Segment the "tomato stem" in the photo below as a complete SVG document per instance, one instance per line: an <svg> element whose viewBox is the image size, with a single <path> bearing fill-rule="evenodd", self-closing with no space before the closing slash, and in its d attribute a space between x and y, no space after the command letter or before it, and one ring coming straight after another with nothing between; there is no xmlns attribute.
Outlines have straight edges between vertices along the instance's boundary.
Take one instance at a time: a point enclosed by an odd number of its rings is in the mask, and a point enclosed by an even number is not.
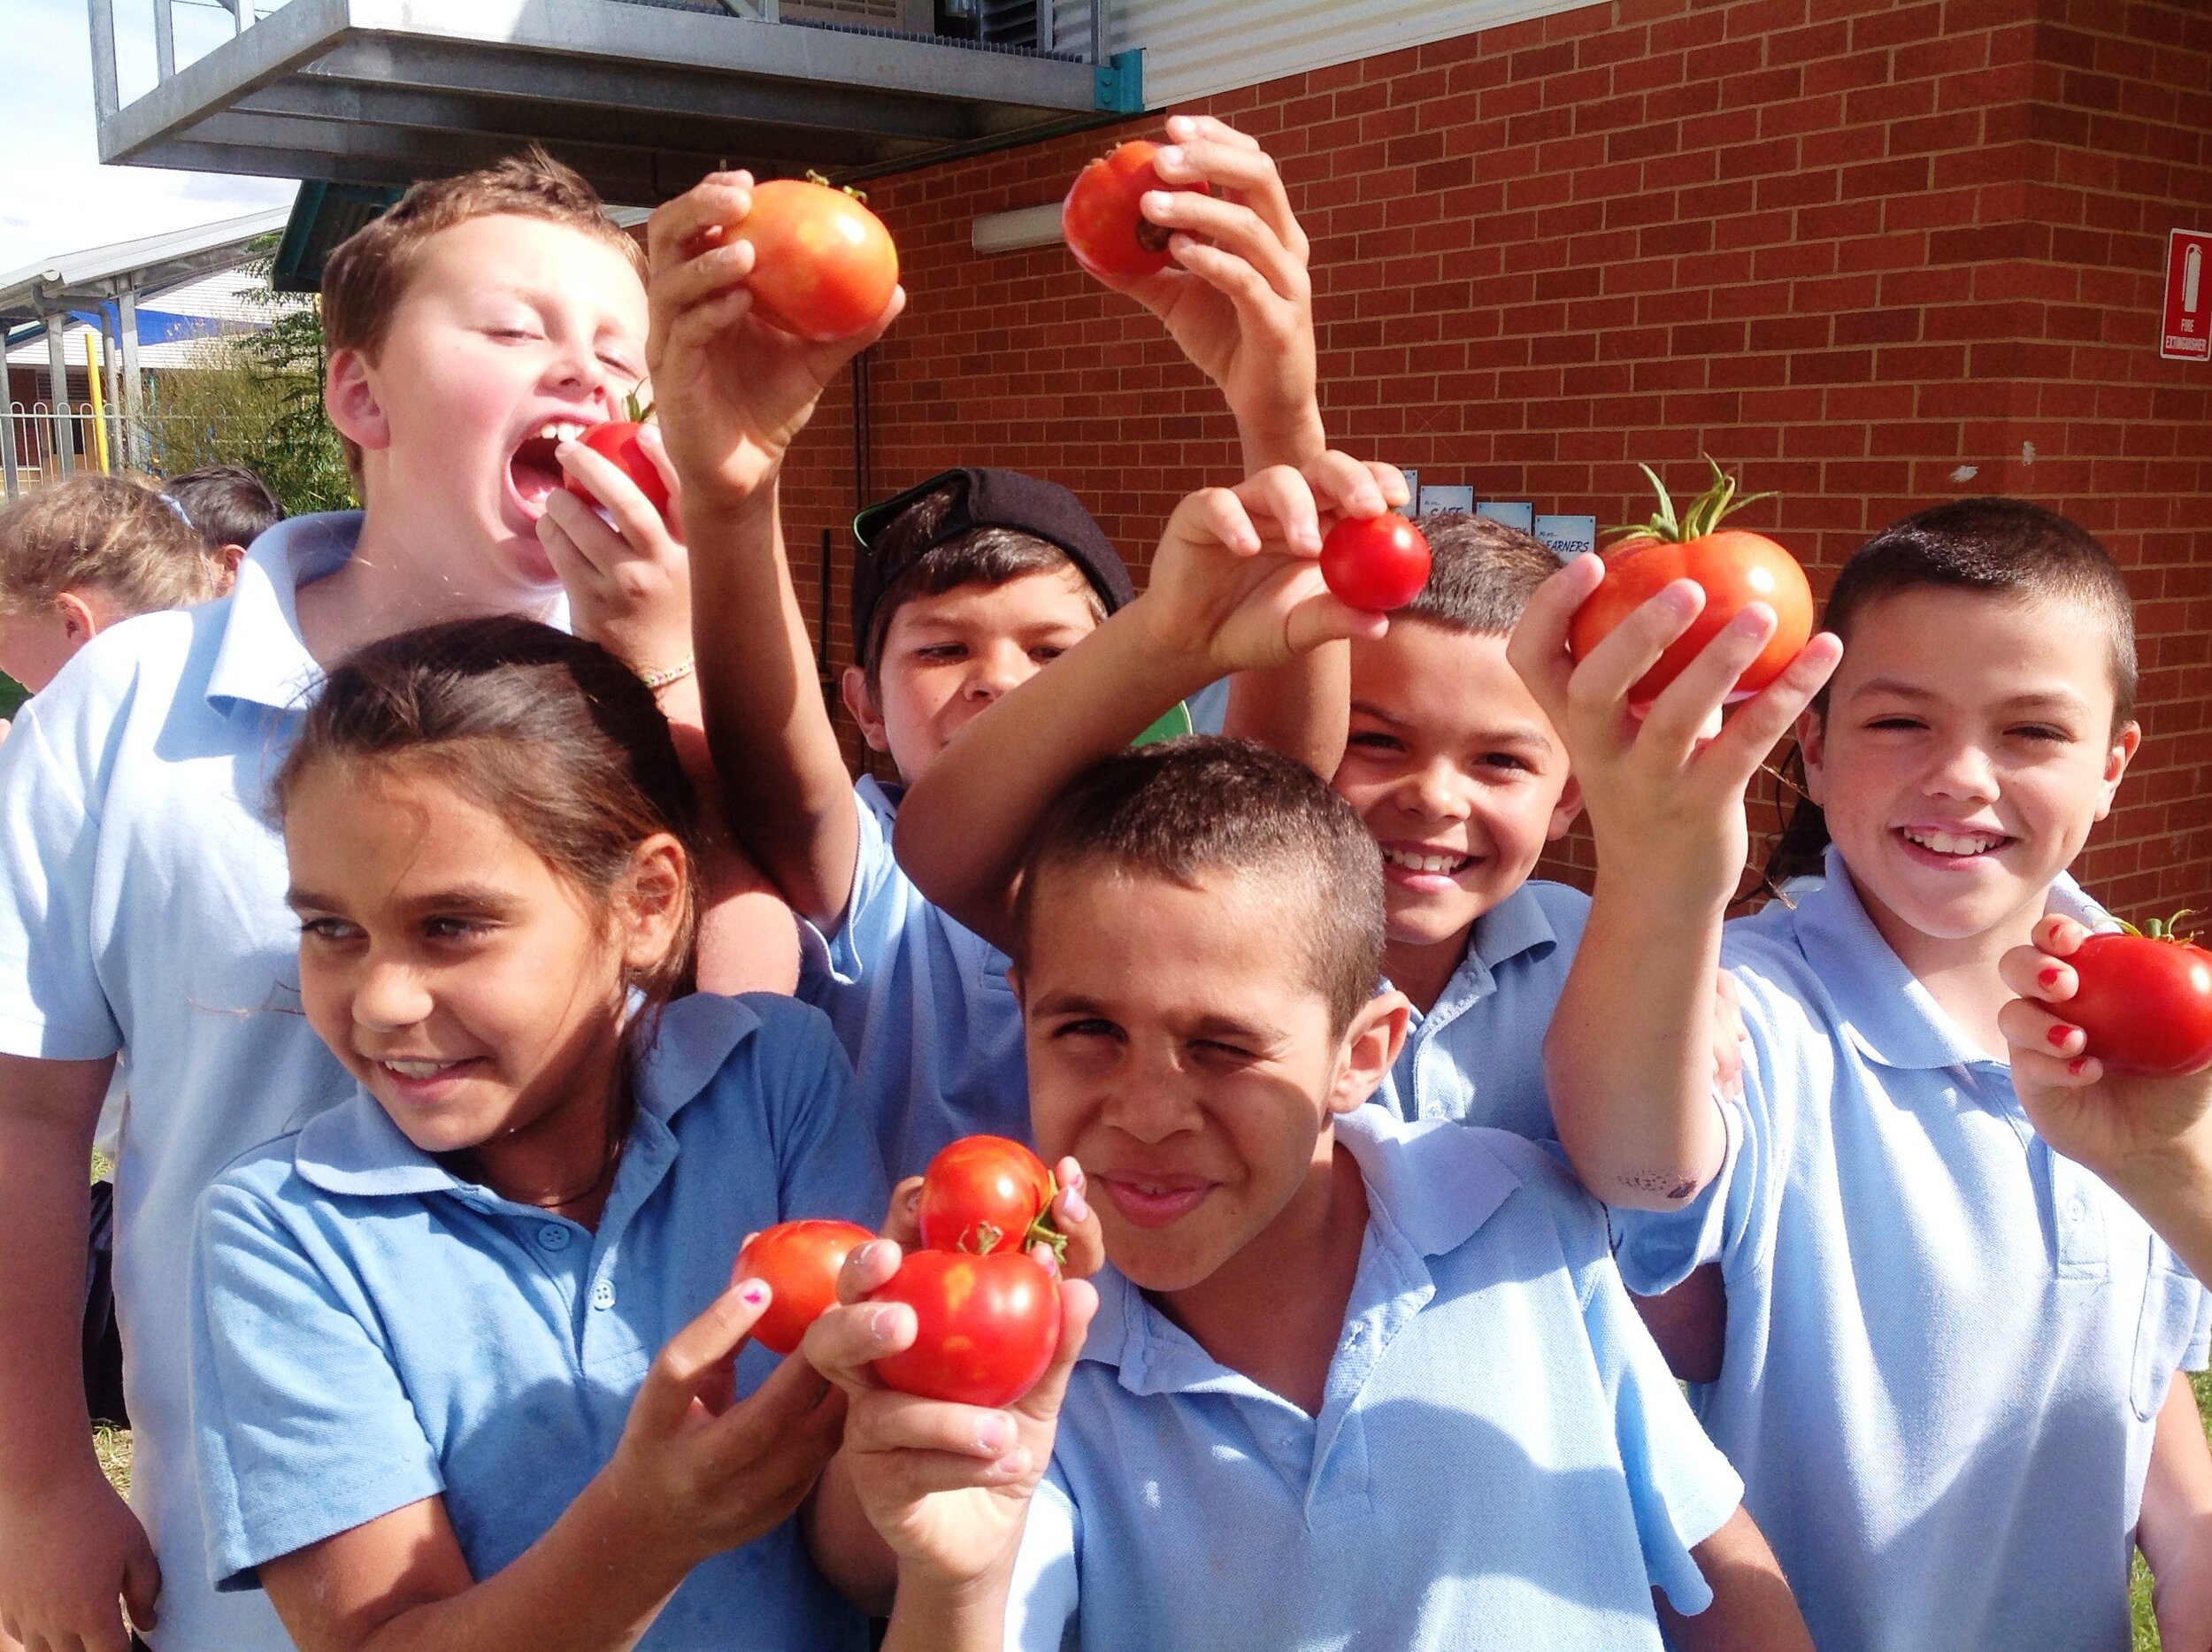
<svg viewBox="0 0 2212 1652"><path fill-rule="evenodd" d="M1638 464L1656 493L1660 509L1644 522L1607 528L1621 542L1636 540L1686 543L1710 534L1728 514L1750 503L1777 496L1770 492L1737 497L1738 479L1723 472L1716 461L1708 455L1702 456L1712 472L1713 482L1678 516L1671 494L1656 473L1648 465Z"/></svg>

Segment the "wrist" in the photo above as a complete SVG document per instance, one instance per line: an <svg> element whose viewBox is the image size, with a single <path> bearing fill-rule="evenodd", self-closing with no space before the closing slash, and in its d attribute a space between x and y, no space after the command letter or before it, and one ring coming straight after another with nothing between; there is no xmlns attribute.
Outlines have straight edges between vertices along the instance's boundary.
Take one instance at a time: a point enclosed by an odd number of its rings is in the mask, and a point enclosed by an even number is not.
<svg viewBox="0 0 2212 1652"><path fill-rule="evenodd" d="M2212 1118L2200 1122L2181 1136L2128 1156L2102 1172L2105 1180L2157 1227L2170 1212L2185 1218L2212 1210Z"/></svg>
<svg viewBox="0 0 2212 1652"><path fill-rule="evenodd" d="M698 1564L712 1556L715 1548L703 1541L695 1524L680 1519L665 1491L649 1486L633 1486L619 1447L613 1457L580 1491L564 1518L578 1526L585 1551L603 1556L610 1575L618 1575L649 1591L670 1592Z"/></svg>
<svg viewBox="0 0 2212 1652"><path fill-rule="evenodd" d="M1121 666L1125 681L1152 687L1146 703L1155 705L1154 717L1222 675L1212 660L1207 641L1180 623L1155 592L1148 588L1114 618L1124 621L1118 644L1127 654Z"/></svg>
<svg viewBox="0 0 2212 1652"><path fill-rule="evenodd" d="M699 478L680 473L681 508L686 540L695 549L704 535L718 529L727 531L752 526L763 517L774 515L779 494L781 456L757 478L749 482L734 481L713 471Z"/></svg>
<svg viewBox="0 0 2212 1652"><path fill-rule="evenodd" d="M1325 431L1317 401L1309 397L1302 406L1237 419L1241 449L1248 474L1274 464L1301 468L1327 450Z"/></svg>

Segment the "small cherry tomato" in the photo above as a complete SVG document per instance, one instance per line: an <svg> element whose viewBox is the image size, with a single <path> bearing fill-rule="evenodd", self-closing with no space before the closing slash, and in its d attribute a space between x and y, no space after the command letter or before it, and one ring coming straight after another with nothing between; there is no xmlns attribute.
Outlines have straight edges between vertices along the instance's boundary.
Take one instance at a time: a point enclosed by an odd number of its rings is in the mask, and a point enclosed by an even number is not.
<svg viewBox="0 0 2212 1652"><path fill-rule="evenodd" d="M664 519L668 514L670 497L667 483L639 437L645 425L627 419L605 422L585 430L578 440L585 446L618 465ZM603 505L576 476L564 471L564 484L567 490L596 507Z"/></svg>
<svg viewBox="0 0 2212 1652"><path fill-rule="evenodd" d="M771 1303L751 1332L752 1340L779 1355L788 1355L798 1347L810 1324L837 1301L836 1279L850 1251L875 1237L868 1230L850 1222L827 1219L802 1219L778 1224L752 1235L741 1249L732 1276L733 1281L752 1277L764 1281L772 1290Z"/></svg>
<svg viewBox="0 0 2212 1652"><path fill-rule="evenodd" d="M1018 1250L979 1256L926 1249L908 1253L895 1277L870 1295L874 1302L903 1302L916 1310L918 1336L910 1348L875 1361L876 1374L890 1387L925 1397L987 1407L1002 1407L1027 1393L1041 1377L1058 1345L1061 1314L1057 1283L1042 1265Z"/></svg>
<svg viewBox="0 0 2212 1652"><path fill-rule="evenodd" d="M1325 538L1319 559L1323 579L1330 590L1348 606L1368 611L1386 611L1402 606L1420 592L1429 579L1432 563L1430 547L1418 528L1402 516L1388 512L1376 518L1340 519Z"/></svg>
<svg viewBox="0 0 2212 1652"><path fill-rule="evenodd" d="M1665 488L1646 466L1663 506L1647 526L1604 551L1605 580L1574 615L1570 626L1569 651L1578 661L1585 657L1626 617L1671 581L1687 577L1704 588L1705 603L1695 620L1629 692L1632 704L1645 704L1655 698L1739 612L1754 602L1763 603L1777 613L1777 629L1762 651L1740 676L1728 699L1747 699L1769 685L1803 649L1811 634L1814 605L1803 568L1779 544L1756 533L1716 528L1720 519L1735 505L1735 481L1713 465L1715 483L1677 519Z"/></svg>
<svg viewBox="0 0 2212 1652"><path fill-rule="evenodd" d="M2078 980L2074 997L2048 1008L2061 1019L2082 1028L2087 1038L2085 1052L2115 1072L2162 1077L2195 1072L2212 1065L2212 953L2166 933L2164 925L2147 925L2149 933L2098 934L2087 937L2068 960Z"/></svg>
<svg viewBox="0 0 2212 1652"><path fill-rule="evenodd" d="M1155 190L1187 190L1210 195L1206 185L1171 185L1160 179L1152 164L1160 146L1148 140L1132 140L1086 165L1073 183L1062 208L1063 238L1079 264L1094 276L1127 279L1158 273L1169 265L1171 231L1143 218L1139 205L1144 194Z"/></svg>
<svg viewBox="0 0 2212 1652"><path fill-rule="evenodd" d="M754 187L749 211L730 234L731 242L749 242L756 247L756 264L746 283L753 295L756 311L770 323L810 342L824 342L852 335L873 323L887 306L899 279L895 244L881 222L856 196L819 182L776 179Z"/></svg>
<svg viewBox="0 0 2212 1652"><path fill-rule="evenodd" d="M993 1135L973 1135L953 1141L935 1154L926 1171L918 1206L919 1233L926 1248L982 1255L1005 1249L1022 1250L1033 1237L1051 1238L1048 1234L1033 1235L1032 1229L1044 1218L1056 1190L1053 1177L1035 1154L1018 1141Z"/></svg>

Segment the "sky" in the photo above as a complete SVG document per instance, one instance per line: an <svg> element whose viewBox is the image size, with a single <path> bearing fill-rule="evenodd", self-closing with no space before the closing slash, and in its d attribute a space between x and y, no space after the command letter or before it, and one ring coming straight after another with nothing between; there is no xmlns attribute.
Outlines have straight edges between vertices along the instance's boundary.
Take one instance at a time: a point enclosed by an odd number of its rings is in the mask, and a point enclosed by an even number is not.
<svg viewBox="0 0 2212 1652"><path fill-rule="evenodd" d="M0 274L54 255L210 222L290 203L296 185L280 180L99 165L96 145L87 0L0 0ZM125 103L153 84L152 0L111 0L116 15L121 90ZM174 13L179 61L188 62L232 34L232 17L206 0L176 0Z"/></svg>

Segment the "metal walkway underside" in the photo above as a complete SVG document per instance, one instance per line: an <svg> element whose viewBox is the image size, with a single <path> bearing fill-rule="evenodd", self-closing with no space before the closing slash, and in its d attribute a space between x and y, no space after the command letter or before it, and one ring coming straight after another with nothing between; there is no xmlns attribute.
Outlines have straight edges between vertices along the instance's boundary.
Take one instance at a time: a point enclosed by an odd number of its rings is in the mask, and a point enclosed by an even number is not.
<svg viewBox="0 0 2212 1652"><path fill-rule="evenodd" d="M702 6L607 0L292 0L119 108L111 0L91 0L101 158L110 162L372 184L398 184L482 165L535 138L585 174L609 201L653 205L724 164L767 173L879 172L1094 124L1129 92L1079 54L988 49L915 35L742 17Z"/></svg>

